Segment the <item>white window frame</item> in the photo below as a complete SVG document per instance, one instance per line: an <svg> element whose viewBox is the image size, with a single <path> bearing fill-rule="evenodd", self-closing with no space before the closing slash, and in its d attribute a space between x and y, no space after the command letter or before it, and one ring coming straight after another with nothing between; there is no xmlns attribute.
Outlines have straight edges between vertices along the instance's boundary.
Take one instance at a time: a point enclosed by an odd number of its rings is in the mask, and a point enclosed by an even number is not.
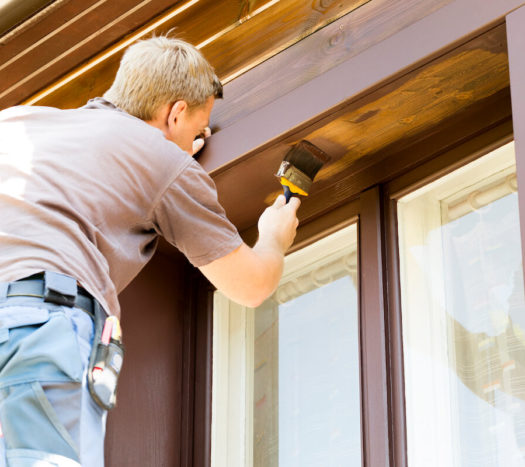
<svg viewBox="0 0 525 467"><path fill-rule="evenodd" d="M253 397L254 313L254 309L236 304L217 291L214 296L213 329L213 373L212 396L212 432L211 463L212 467L253 467ZM304 281L304 271L314 263L319 267L310 274L313 283L324 281L323 276L328 271L323 271L323 266L333 262L345 250L352 249L357 256L357 224L354 223L286 257L284 270L280 285L286 284L301 291L300 283L293 281L299 278ZM352 276L357 284L357 270L347 265L343 265ZM274 297L279 302L279 287Z"/></svg>

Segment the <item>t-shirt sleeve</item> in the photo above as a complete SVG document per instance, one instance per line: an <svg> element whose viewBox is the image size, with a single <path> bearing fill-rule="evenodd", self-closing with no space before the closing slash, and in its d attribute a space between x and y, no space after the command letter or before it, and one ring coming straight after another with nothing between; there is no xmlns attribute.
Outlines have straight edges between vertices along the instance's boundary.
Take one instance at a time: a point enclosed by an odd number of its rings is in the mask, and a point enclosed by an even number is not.
<svg viewBox="0 0 525 467"><path fill-rule="evenodd" d="M212 179L196 161L192 160L190 164L181 172L169 186L160 199L154 211L154 221L159 233L182 252L195 267L203 266L230 253L242 244L242 240L236 228L227 218L223 207L219 204L215 185Z"/></svg>

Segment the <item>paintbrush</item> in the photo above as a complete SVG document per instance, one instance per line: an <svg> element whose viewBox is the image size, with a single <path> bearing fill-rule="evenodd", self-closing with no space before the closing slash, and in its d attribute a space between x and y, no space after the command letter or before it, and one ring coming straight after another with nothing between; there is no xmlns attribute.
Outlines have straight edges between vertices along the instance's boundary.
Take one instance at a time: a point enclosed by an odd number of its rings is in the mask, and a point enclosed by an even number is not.
<svg viewBox="0 0 525 467"><path fill-rule="evenodd" d="M276 175L279 178L284 190L284 193L287 204L292 195L299 195L308 196L311 185L316 175L320 169L330 158L326 153L316 146L308 141L302 140L290 148L283 160Z"/></svg>

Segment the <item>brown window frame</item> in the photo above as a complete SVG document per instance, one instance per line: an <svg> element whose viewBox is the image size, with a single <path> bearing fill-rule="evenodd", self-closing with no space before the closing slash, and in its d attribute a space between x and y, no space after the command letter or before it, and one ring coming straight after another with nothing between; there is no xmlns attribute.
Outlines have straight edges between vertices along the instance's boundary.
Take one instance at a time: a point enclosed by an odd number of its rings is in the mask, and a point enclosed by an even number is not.
<svg viewBox="0 0 525 467"><path fill-rule="evenodd" d="M299 249L357 220L359 235L360 339L363 466L407 466L407 453L403 356L396 201L408 193L463 166L515 138L516 143L518 186L525 187L525 163L521 163L521 154L525 154L525 103L525 67L525 57L520 56L525 44L520 32L525 28L525 6L507 15L507 34L511 82L510 87L475 105L464 114L452 116L424 137L397 153L388 155L359 174L364 188L335 207L313 219L300 228L293 250ZM518 191L520 205L525 206L525 188ZM520 209L520 223L525 227L525 209ZM522 249L525 255L525 228L522 228ZM211 384L208 395L211 400Z"/></svg>

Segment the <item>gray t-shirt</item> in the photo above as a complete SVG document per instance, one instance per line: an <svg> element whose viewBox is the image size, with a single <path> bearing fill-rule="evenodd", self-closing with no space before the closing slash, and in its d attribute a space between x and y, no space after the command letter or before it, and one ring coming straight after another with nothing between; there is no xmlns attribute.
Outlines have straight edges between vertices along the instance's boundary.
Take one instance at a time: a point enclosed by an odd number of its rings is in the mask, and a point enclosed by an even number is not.
<svg viewBox="0 0 525 467"><path fill-rule="evenodd" d="M138 273L153 255L160 234L184 253L191 263L198 267L209 263L231 252L241 245L242 241L236 229L227 218L217 199L215 185L209 176L193 158L164 137L161 131L126 113L99 97L80 109L62 110L46 107L17 106L0 112L0 281L12 281L43 270L51 270L71 275L100 302L109 313L120 315L117 296Z"/></svg>

